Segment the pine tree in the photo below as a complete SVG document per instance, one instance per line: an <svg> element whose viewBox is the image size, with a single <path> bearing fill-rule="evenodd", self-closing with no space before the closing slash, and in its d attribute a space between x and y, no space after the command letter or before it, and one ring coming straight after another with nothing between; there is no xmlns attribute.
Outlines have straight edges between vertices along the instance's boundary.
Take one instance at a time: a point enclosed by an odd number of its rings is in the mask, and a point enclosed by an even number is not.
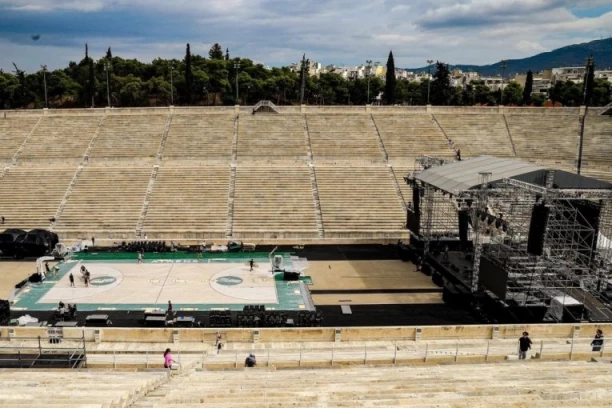
<svg viewBox="0 0 612 408"><path fill-rule="evenodd" d="M385 88L384 92L384 96L386 103L390 105L395 103L395 97L396 93L397 81L395 75L395 71L394 58L391 50L390 51L386 67L387 67Z"/></svg>
<svg viewBox="0 0 612 408"><path fill-rule="evenodd" d="M223 60L224 58L223 52L221 46L217 43L216 43L210 48L209 53L209 57L212 59Z"/></svg>
<svg viewBox="0 0 612 408"><path fill-rule="evenodd" d="M192 100L193 82L193 77L191 59L190 44L186 44L185 67L185 76L186 96L187 104L191 104Z"/></svg>
<svg viewBox="0 0 612 408"><path fill-rule="evenodd" d="M89 58L89 63L88 61L89 69L89 73L88 88L89 100L86 102L91 102L91 107L94 107L95 89L95 79L94 62L92 58Z"/></svg>
<svg viewBox="0 0 612 408"><path fill-rule="evenodd" d="M433 80L431 84L431 101L433 105L448 105L452 94L451 90L450 73L448 65L438 61L436 64L436 71L433 76Z"/></svg>
<svg viewBox="0 0 612 408"><path fill-rule="evenodd" d="M110 45L109 47L106 54L106 58L107 60L111 60L113 58L112 53Z"/></svg>
<svg viewBox="0 0 612 408"><path fill-rule="evenodd" d="M88 60L89 56L88 58L88 45L86 42L85 47L85 60Z"/></svg>
<svg viewBox="0 0 612 408"><path fill-rule="evenodd" d="M229 50L230 49L226 48L225 60L228 61L230 58Z"/></svg>
<svg viewBox="0 0 612 408"><path fill-rule="evenodd" d="M523 104L525 105L529 105L531 101L531 96L533 88L533 74L531 70L530 69L527 73L525 85L523 92Z"/></svg>

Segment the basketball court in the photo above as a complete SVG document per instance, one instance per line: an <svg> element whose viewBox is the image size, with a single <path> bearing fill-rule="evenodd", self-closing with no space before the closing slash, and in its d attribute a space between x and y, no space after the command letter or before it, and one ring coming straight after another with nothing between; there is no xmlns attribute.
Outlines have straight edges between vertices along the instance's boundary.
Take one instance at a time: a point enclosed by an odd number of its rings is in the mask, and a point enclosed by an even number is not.
<svg viewBox="0 0 612 408"><path fill-rule="evenodd" d="M149 308L166 308L168 301L172 301L175 310L185 310L204 311L218 309L241 310L246 304L266 305L266 310L312 310L313 306L306 284L302 281L284 281L282 273L273 274L267 254L206 254L201 260L190 254L173 255L167 254L148 254L143 263L138 263L135 254L128 254L130 259L126 259L126 254L83 254L60 264L58 274L49 274L44 282L27 284L14 298L13 310L34 311L51 310L61 303L77 303L78 310L84 311L103 310L141 310ZM89 285L85 286L80 270L83 265L91 274ZM291 257L285 253L283 257L285 268L291 267ZM249 263L251 257L256 262L251 272ZM70 283L69 276L72 272L74 279L74 288Z"/></svg>

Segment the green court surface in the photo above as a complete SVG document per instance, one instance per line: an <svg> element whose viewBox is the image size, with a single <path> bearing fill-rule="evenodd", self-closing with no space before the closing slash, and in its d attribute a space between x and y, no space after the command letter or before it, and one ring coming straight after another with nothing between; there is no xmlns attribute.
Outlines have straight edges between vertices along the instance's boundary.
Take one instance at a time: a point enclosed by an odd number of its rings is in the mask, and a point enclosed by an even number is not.
<svg viewBox="0 0 612 408"><path fill-rule="evenodd" d="M142 263L138 263L136 253L117 253L78 253L58 265L58 274L48 274L44 282L27 284L15 297L12 309L24 311L42 311L55 309L59 302L76 303L79 311L114 310L138 311L149 308L166 308L168 300L172 301L175 310L206 311L217 309L242 310L246 304L264 304L268 310L311 310L312 304L307 286L312 280L307 276L303 276L300 281L283 281L281 273L272 274L268 253L204 253L201 257L197 254L177 252L169 253L146 253ZM80 274L81 266L85 266L91 272L91 280L87 288ZM283 257L283 268L292 269L291 253L275 253ZM69 279L71 272L76 285L71 286ZM252 272L249 265L251 258L255 264Z"/></svg>

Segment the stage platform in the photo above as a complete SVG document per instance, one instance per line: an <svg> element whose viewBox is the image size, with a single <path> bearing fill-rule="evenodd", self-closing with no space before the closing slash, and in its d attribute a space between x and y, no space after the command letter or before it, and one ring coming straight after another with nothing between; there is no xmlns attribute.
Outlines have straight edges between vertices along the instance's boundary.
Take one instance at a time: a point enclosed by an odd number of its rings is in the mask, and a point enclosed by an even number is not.
<svg viewBox="0 0 612 408"><path fill-rule="evenodd" d="M283 281L283 273L272 274L267 253L205 253L201 259L196 254L176 253L147 253L142 263L138 263L137 253L110 253L76 254L71 259L59 264L58 274L49 274L43 283L29 283L16 294L12 307L12 311L49 311L57 307L59 302L76 303L79 311L138 311L150 308L167 308L168 301L172 301L175 311L242 310L245 305L265 305L267 310L291 311L314 310L307 284L310 278L306 276L297 281ZM83 281L79 270L84 265L91 274L91 280L87 288ZM275 253L283 256L284 269L292 269L294 259L287 253ZM71 287L69 279L70 272L74 275L75 287ZM251 272L248 261L254 258L255 266Z"/></svg>

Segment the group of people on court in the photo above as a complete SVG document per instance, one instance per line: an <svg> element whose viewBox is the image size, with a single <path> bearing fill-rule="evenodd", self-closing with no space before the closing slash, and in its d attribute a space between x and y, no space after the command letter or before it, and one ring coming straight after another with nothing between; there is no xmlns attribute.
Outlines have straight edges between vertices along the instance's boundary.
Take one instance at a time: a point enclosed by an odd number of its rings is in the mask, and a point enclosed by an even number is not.
<svg viewBox="0 0 612 408"><path fill-rule="evenodd" d="M91 274L83 264L80 269L81 277L84 283L85 287L88 287L91 278ZM74 277L72 273L70 273L69 278L71 287L75 287L74 281Z"/></svg>

